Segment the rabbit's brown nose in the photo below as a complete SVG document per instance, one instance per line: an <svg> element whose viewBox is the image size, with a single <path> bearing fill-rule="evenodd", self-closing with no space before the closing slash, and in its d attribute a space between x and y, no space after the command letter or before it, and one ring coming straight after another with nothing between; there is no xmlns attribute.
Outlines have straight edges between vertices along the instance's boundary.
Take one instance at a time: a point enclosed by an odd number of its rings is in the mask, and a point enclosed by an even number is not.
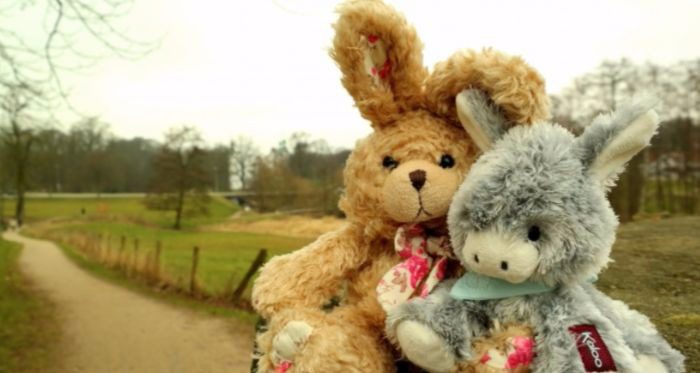
<svg viewBox="0 0 700 373"><path fill-rule="evenodd" d="M413 187L419 192L424 185L426 180L426 172L422 170L415 170L409 173L409 178Z"/></svg>

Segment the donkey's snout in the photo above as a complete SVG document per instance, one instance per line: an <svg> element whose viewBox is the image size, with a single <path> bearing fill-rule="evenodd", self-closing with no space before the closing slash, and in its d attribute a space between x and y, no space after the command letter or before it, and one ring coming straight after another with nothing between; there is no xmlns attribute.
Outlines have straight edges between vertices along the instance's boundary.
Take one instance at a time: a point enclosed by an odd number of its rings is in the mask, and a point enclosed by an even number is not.
<svg viewBox="0 0 700 373"><path fill-rule="evenodd" d="M420 170L415 170L409 173L409 178L410 180L412 185L416 191L420 191L421 189L424 185L426 181L426 172L423 170L418 169Z"/></svg>
<svg viewBox="0 0 700 373"><path fill-rule="evenodd" d="M505 260L501 260L499 265L499 258L492 258L487 251L486 255L488 263L481 263L480 259L479 254L473 254L472 261L473 259L473 269L480 270L488 269L486 267L493 267L500 266L501 271L508 271L509 267L509 262ZM494 268L488 268L492 270Z"/></svg>
<svg viewBox="0 0 700 373"><path fill-rule="evenodd" d="M461 253L465 265L469 270L486 276L498 278L514 283L519 283L525 281L534 273L539 261L539 254L536 248L530 243L519 240L515 237L505 236L491 231L473 232L468 235Z"/></svg>

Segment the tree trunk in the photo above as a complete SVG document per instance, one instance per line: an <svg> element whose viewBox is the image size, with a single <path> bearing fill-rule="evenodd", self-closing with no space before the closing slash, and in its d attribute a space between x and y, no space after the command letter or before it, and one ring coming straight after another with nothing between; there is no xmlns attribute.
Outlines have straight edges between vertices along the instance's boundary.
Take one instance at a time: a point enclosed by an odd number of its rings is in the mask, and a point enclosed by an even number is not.
<svg viewBox="0 0 700 373"><path fill-rule="evenodd" d="M240 188L242 190L246 190L246 171L247 173L245 161L243 161L239 163L240 175L239 174Z"/></svg>
<svg viewBox="0 0 700 373"><path fill-rule="evenodd" d="M621 175L617 182L617 184L611 191L609 197L610 202L613 208L619 219L622 223L630 221L631 218L629 214L628 201L629 203L627 187L628 185L626 172Z"/></svg>
<svg viewBox="0 0 700 373"><path fill-rule="evenodd" d="M628 215L631 221L640 210L641 200L645 181L642 169L642 165L644 159L640 154L631 160L628 166L627 175L628 211Z"/></svg>
<svg viewBox="0 0 700 373"><path fill-rule="evenodd" d="M181 223L182 215L184 207L184 190L180 190L178 193L178 198L176 210L176 219L173 228L177 230L181 230Z"/></svg>
<svg viewBox="0 0 700 373"><path fill-rule="evenodd" d="M661 152L657 151L655 162L656 189L656 208L657 212L660 212L666 210L666 205L664 195L661 171L660 165L661 157Z"/></svg>
<svg viewBox="0 0 700 373"><path fill-rule="evenodd" d="M16 192L17 196L15 212L15 219L18 226L22 226L24 221L25 207L25 197L24 188L19 186Z"/></svg>
<svg viewBox="0 0 700 373"><path fill-rule="evenodd" d="M25 172L26 164L23 160L22 153L17 155L18 162L16 162L15 186L16 192L15 221L16 219L17 226L21 227L23 225L25 212Z"/></svg>
<svg viewBox="0 0 700 373"><path fill-rule="evenodd" d="M666 181L667 199L670 213L673 214L676 212L676 206L674 186L674 181L673 176L674 175L669 172L667 176Z"/></svg>

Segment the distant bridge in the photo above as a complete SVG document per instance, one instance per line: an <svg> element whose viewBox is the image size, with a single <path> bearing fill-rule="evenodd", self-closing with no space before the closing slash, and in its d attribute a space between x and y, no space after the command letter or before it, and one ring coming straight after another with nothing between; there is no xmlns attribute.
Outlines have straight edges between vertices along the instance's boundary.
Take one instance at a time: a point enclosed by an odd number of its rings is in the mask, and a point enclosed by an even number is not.
<svg viewBox="0 0 700 373"><path fill-rule="evenodd" d="M300 196L313 196L313 193L308 193L302 194L295 192L273 192L259 193L254 191L246 190L238 190L240 191L220 192L213 192L209 194L219 196L226 199L230 201L236 202L239 206L245 206L250 205L250 200L271 197Z"/></svg>

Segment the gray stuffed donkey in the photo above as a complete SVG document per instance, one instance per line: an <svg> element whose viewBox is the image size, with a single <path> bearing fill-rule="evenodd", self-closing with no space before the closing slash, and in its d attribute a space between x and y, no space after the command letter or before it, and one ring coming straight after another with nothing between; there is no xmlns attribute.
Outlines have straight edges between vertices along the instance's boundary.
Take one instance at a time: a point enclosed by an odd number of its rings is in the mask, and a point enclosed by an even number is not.
<svg viewBox="0 0 700 373"><path fill-rule="evenodd" d="M608 263L618 221L606 197L607 190L630 159L647 145L657 129L659 120L653 109L655 100L639 100L610 115L600 116L578 138L558 125L546 123L509 128L498 111L480 91L466 89L457 98L458 114L464 127L484 154L476 161L453 201L447 218L455 252L468 272L456 282L445 282L430 296L403 304L388 315L387 330L389 337L400 345L407 358L427 370L437 372L454 371L458 363L472 358L472 342L478 337L485 337L496 323L523 323L532 327L535 335L534 359L528 369L534 372L684 372L684 357L667 343L646 317L596 290L591 282Z"/></svg>

